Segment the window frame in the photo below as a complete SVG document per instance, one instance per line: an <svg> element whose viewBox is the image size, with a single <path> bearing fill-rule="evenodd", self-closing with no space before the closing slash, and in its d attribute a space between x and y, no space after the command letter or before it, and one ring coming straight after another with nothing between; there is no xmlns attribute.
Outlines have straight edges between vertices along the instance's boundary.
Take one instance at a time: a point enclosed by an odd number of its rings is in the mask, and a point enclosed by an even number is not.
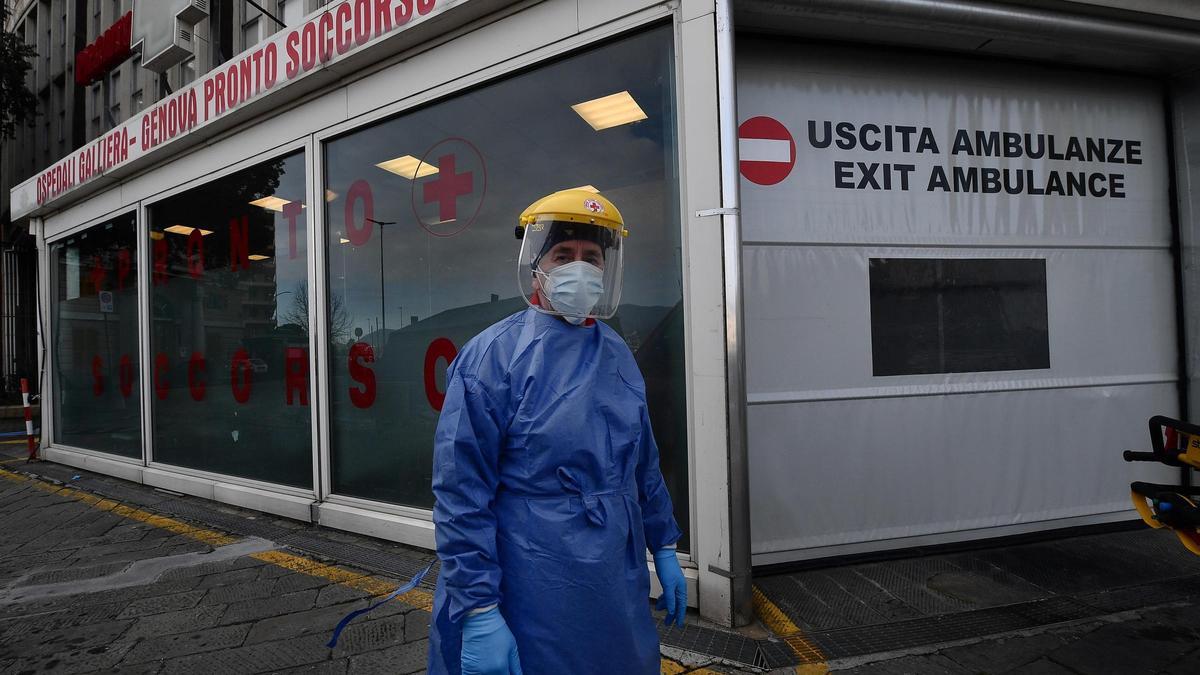
<svg viewBox="0 0 1200 675"><path fill-rule="evenodd" d="M148 416L145 406L144 388L146 383L144 353L142 342L142 326L145 320L145 304L141 301L145 290L141 267L142 263L141 251L142 247L141 233L143 222L140 206L136 202L95 217L46 237L42 242L45 253L43 264L45 271L44 291L46 300L47 322L51 322L54 299L52 291L53 259L52 247L64 240L81 234L110 220L130 214L134 215L135 231L135 250L138 290L137 320L138 326L138 349L139 362L136 390L139 394L139 411L141 439L140 457L132 457L56 442L58 419L51 403L51 414L42 416L42 426L41 437L45 439L45 447L61 449L127 465L146 466L147 448L145 433ZM43 400L54 402L58 399L53 375L56 365L55 336L47 325L47 331L50 343L45 351L45 371L47 375L42 383Z"/></svg>

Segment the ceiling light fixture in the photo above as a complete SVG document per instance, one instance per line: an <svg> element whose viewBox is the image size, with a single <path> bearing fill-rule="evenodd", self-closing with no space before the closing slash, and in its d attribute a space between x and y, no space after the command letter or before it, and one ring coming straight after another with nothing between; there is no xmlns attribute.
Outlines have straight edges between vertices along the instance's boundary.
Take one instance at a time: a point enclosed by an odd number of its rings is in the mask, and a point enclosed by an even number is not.
<svg viewBox="0 0 1200 675"><path fill-rule="evenodd" d="M375 164L376 166L387 171L411 180L433 174L438 173L439 169L434 165L428 162L423 162L410 155L406 155Z"/></svg>
<svg viewBox="0 0 1200 675"><path fill-rule="evenodd" d="M250 200L249 205L257 206L267 210L282 212L284 206L291 202L289 201L272 195L251 201Z"/></svg>
<svg viewBox="0 0 1200 675"><path fill-rule="evenodd" d="M618 93L572 105L571 108L585 120L594 130L598 131L642 120L649 119L627 90Z"/></svg>

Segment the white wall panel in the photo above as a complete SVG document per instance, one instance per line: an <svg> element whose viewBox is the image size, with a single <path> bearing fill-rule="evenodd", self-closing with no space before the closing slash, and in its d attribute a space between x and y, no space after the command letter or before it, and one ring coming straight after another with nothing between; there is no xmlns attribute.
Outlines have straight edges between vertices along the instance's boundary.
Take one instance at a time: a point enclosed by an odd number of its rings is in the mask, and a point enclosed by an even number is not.
<svg viewBox="0 0 1200 675"><path fill-rule="evenodd" d="M1148 450L1147 417L1177 407L1175 383L1153 385L1080 388L960 395L815 402L749 406L753 550L758 564L764 554L1027 523L1129 510L1130 480L1173 481L1179 473L1161 466L1125 464L1119 455L1122 449Z"/></svg>
<svg viewBox="0 0 1200 675"><path fill-rule="evenodd" d="M1143 80L1055 69L1040 65L746 38L739 40L739 121L764 116L778 121L794 141L794 166L780 180L746 179L747 160L790 161L788 141L761 143L777 131L742 130L742 182L753 547L757 564L953 540L1130 516L1128 485L1133 479L1173 480L1177 472L1125 464L1120 451L1147 448L1146 418L1179 412L1176 307L1165 124L1161 87ZM871 258L1044 262L1044 284L999 286L984 272L949 281L914 276L898 291L877 293L873 301L893 312L888 331L873 323ZM930 176L956 170L1025 172L1043 186L1051 174L1120 174L1121 194L1065 195L930 189ZM1061 158L953 153L960 132L1054 136ZM898 344L872 344L886 334L911 349L939 345L943 365L888 374L878 357ZM823 122L879 126L868 138L880 142L891 124L893 148L865 149L860 133L852 147L823 146ZM951 368L942 330L973 335L958 348L973 352L972 368ZM1106 158L1065 157L1071 138L1105 140ZM1037 358L1012 360L1029 369L997 370L991 365L1025 348L1032 334ZM1109 161L1113 146L1127 147L1136 142L1135 162ZM976 297L940 290L942 282L986 289ZM905 152L899 126L916 128ZM873 167L879 182L862 181L864 167ZM906 186L893 167L910 164ZM924 128L933 143L916 152ZM903 352L897 363L926 363ZM893 172L890 189L881 179L886 165ZM837 179L842 161L851 180Z"/></svg>
<svg viewBox="0 0 1200 675"><path fill-rule="evenodd" d="M860 247L748 246L744 252L747 331L747 385L753 401L854 395L863 396L927 392L962 385L997 385L1035 381L1042 386L1056 386L1098 377L1174 378L1177 370L1172 256L1163 249L1035 250L888 248ZM878 258L1042 259L1046 261L1051 369L874 377L872 373L872 341L868 260Z"/></svg>

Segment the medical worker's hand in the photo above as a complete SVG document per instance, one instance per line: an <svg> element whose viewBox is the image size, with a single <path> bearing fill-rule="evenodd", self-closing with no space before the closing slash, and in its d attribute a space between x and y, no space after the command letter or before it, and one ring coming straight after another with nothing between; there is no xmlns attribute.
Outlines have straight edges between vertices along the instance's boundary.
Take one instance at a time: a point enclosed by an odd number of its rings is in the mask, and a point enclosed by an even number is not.
<svg viewBox="0 0 1200 675"><path fill-rule="evenodd" d="M687 585L677 558L675 548L664 548L654 553L655 569L663 591L656 605L656 609L661 610L665 609L667 613L663 625L669 625L674 622L677 626L682 627L685 619L687 604Z"/></svg>
<svg viewBox="0 0 1200 675"><path fill-rule="evenodd" d="M519 662L516 642L497 606L485 611L467 616L463 621L461 659L462 675L523 675Z"/></svg>

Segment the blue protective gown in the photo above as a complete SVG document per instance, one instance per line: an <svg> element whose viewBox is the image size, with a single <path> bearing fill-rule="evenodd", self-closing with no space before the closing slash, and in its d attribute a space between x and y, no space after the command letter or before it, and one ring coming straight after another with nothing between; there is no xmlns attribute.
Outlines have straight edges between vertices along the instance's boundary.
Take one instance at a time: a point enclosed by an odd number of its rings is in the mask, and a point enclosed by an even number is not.
<svg viewBox="0 0 1200 675"><path fill-rule="evenodd" d="M578 327L528 308L492 326L466 344L449 368L447 393L435 437L433 484L437 550L442 564L434 599L429 661L430 673L460 673L461 621L469 610L497 603L517 643L525 675L575 673L659 674L659 642L649 607L650 583L645 554L676 542L682 534L675 521L648 418L644 382L626 342L602 322Z"/></svg>

